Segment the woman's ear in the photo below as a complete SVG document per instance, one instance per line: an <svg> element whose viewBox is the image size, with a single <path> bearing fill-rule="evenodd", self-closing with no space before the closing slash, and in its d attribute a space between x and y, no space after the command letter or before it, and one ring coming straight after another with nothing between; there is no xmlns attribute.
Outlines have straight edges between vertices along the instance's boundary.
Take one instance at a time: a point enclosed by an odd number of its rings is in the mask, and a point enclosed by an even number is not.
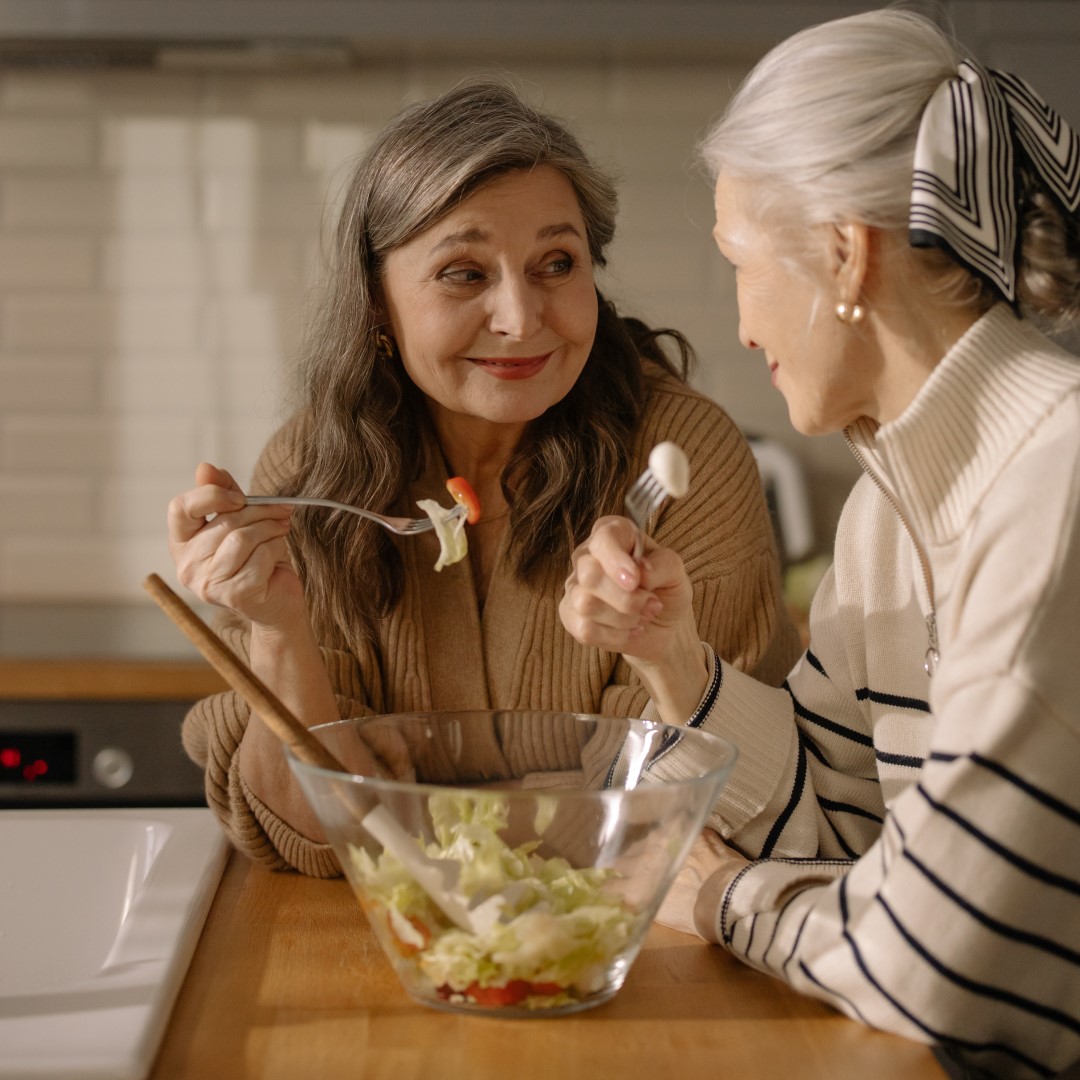
<svg viewBox="0 0 1080 1080"><path fill-rule="evenodd" d="M830 237L829 268L836 286L836 294L839 301L852 304L858 301L863 293L871 261L872 232L871 227L854 221L831 226Z"/></svg>
<svg viewBox="0 0 1080 1080"><path fill-rule="evenodd" d="M394 340L394 332L392 322L381 285L376 287L373 296L373 314L376 320L377 328L391 340Z"/></svg>

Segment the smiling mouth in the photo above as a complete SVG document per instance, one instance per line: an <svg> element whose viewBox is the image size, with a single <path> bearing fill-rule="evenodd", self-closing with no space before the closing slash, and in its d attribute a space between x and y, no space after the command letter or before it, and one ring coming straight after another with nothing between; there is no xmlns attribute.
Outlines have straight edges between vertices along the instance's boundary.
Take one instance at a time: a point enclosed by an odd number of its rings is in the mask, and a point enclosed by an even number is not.
<svg viewBox="0 0 1080 1080"><path fill-rule="evenodd" d="M535 365L547 360L553 354L549 352L544 354L527 357L516 357L494 358L472 357L473 362L487 366L512 369Z"/></svg>
<svg viewBox="0 0 1080 1080"><path fill-rule="evenodd" d="M528 357L495 357L489 358L477 357L469 358L470 362L494 378L506 381L527 380L542 372L556 350L544 354Z"/></svg>

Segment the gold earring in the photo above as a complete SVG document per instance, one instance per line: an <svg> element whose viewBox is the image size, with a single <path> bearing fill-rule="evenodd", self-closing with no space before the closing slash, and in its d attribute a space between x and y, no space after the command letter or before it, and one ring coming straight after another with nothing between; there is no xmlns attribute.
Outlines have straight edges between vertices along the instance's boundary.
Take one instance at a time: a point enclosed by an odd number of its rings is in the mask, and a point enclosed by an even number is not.
<svg viewBox="0 0 1080 1080"><path fill-rule="evenodd" d="M377 330L374 336L376 353L379 359L386 360L393 360L395 353L395 343L386 333L381 330Z"/></svg>
<svg viewBox="0 0 1080 1080"><path fill-rule="evenodd" d="M844 323L856 324L862 321L865 313L863 308L857 302L851 304L841 301L836 304L835 313L838 320Z"/></svg>

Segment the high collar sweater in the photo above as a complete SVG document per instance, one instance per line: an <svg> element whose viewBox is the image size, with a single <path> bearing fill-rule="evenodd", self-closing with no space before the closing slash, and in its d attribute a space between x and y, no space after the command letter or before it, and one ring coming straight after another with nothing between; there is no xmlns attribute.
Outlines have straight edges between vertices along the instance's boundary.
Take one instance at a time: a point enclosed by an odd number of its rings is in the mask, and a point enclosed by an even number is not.
<svg viewBox="0 0 1080 1080"><path fill-rule="evenodd" d="M904 414L880 428L863 420L846 433L865 470L846 503L836 536L834 564L819 589L810 615L810 646L780 690L766 687L721 661L693 723L730 737L740 745L740 761L719 805L713 824L753 861L729 886L716 920L719 939L741 958L870 1025L942 1045L995 1076L1051 1076L1080 1056L1080 661L1076 658L1080 600L1080 363L1000 305L981 318L942 359ZM657 769L677 772L680 763L671 755Z"/></svg>

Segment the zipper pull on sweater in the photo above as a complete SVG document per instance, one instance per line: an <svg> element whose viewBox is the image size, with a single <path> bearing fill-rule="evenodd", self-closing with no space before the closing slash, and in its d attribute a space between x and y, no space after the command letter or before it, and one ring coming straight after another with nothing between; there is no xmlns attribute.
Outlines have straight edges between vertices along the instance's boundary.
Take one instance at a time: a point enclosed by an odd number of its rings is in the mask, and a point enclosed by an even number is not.
<svg viewBox="0 0 1080 1080"><path fill-rule="evenodd" d="M931 677L935 674L940 657L938 647L938 638L935 612L932 608L930 612L926 617L926 623L929 643L924 657L924 669L927 675Z"/></svg>

